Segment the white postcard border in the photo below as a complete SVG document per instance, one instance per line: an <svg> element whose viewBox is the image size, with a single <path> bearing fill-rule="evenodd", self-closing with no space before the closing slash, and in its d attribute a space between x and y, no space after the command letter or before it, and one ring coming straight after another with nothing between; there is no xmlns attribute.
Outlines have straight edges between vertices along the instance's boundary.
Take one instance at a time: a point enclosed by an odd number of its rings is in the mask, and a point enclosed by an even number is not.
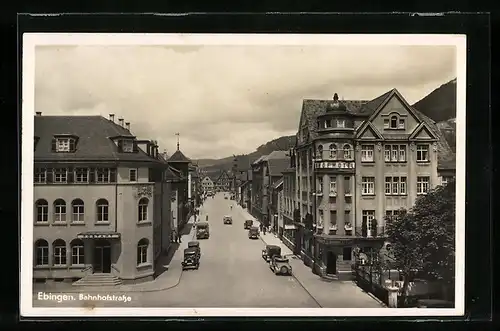
<svg viewBox="0 0 500 331"><path fill-rule="evenodd" d="M459 316L464 314L465 286L465 175L466 99L466 35L403 34L387 35L353 35L349 34L335 35L265 34L130 34L126 33L106 34L78 33L24 33L22 40L23 44L22 65L22 109L21 218L20 311L22 317L92 317L105 316L109 317L142 316L174 317L277 316L304 317L383 316ZM457 59L456 174L456 251L455 309L405 308L309 308L166 308L117 307L113 308L83 308L33 307L33 221L33 179L34 157L33 153L35 84L35 47L45 45L170 45L357 45L361 46L402 45L417 45L456 46Z"/></svg>

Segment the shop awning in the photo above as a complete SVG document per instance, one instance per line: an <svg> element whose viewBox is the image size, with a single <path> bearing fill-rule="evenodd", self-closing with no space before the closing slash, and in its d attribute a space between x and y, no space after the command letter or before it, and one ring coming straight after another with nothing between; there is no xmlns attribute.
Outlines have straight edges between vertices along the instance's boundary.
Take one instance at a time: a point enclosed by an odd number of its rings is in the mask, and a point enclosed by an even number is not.
<svg viewBox="0 0 500 331"><path fill-rule="evenodd" d="M287 230L292 230L296 229L296 226L292 224L286 224L285 226L284 224L284 229Z"/></svg>
<svg viewBox="0 0 500 331"><path fill-rule="evenodd" d="M79 233L76 238L83 239L120 239L120 233L114 232L94 231L93 232L89 232Z"/></svg>

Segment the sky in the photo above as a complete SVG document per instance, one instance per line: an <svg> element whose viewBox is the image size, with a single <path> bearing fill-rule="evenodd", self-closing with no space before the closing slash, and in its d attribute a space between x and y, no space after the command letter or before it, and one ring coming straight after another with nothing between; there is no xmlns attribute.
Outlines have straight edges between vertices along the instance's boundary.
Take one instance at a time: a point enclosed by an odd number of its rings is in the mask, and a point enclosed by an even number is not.
<svg viewBox="0 0 500 331"><path fill-rule="evenodd" d="M101 115L105 117L112 113L130 123L132 133L140 139L158 140L161 150L171 154L175 151L178 131L181 151L191 159L220 158L254 151L259 146L279 136L296 134L303 99L331 99L335 92L345 100L371 100L393 88L397 88L411 105L456 76L456 52L454 46L344 46L340 45L302 46L279 46L263 45L239 46L169 45L165 46L37 46L35 56L35 109L46 115Z"/></svg>

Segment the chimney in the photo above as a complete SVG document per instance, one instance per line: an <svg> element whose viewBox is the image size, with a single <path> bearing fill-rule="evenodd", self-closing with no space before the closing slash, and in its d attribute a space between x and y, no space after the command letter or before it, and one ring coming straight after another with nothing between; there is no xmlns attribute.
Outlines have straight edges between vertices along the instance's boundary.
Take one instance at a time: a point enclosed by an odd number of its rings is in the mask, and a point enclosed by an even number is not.
<svg viewBox="0 0 500 331"><path fill-rule="evenodd" d="M115 114L109 114L109 120L113 122L114 122L114 120Z"/></svg>
<svg viewBox="0 0 500 331"><path fill-rule="evenodd" d="M124 119L123 118L119 118L118 121L119 121L119 125L123 127L124 125Z"/></svg>
<svg viewBox="0 0 500 331"><path fill-rule="evenodd" d="M130 131L130 122L126 122L125 124L125 128Z"/></svg>

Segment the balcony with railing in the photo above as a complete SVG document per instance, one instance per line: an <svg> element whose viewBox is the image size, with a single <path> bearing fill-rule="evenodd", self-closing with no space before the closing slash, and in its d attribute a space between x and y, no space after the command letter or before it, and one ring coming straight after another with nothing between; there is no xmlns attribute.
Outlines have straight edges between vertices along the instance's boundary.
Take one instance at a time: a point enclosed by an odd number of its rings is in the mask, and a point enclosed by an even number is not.
<svg viewBox="0 0 500 331"><path fill-rule="evenodd" d="M386 237L385 228L384 226L377 226L375 232L374 229L367 229L365 234L364 232L363 234L363 228L361 227L356 227L355 230L355 234L357 237L370 238L381 238Z"/></svg>

